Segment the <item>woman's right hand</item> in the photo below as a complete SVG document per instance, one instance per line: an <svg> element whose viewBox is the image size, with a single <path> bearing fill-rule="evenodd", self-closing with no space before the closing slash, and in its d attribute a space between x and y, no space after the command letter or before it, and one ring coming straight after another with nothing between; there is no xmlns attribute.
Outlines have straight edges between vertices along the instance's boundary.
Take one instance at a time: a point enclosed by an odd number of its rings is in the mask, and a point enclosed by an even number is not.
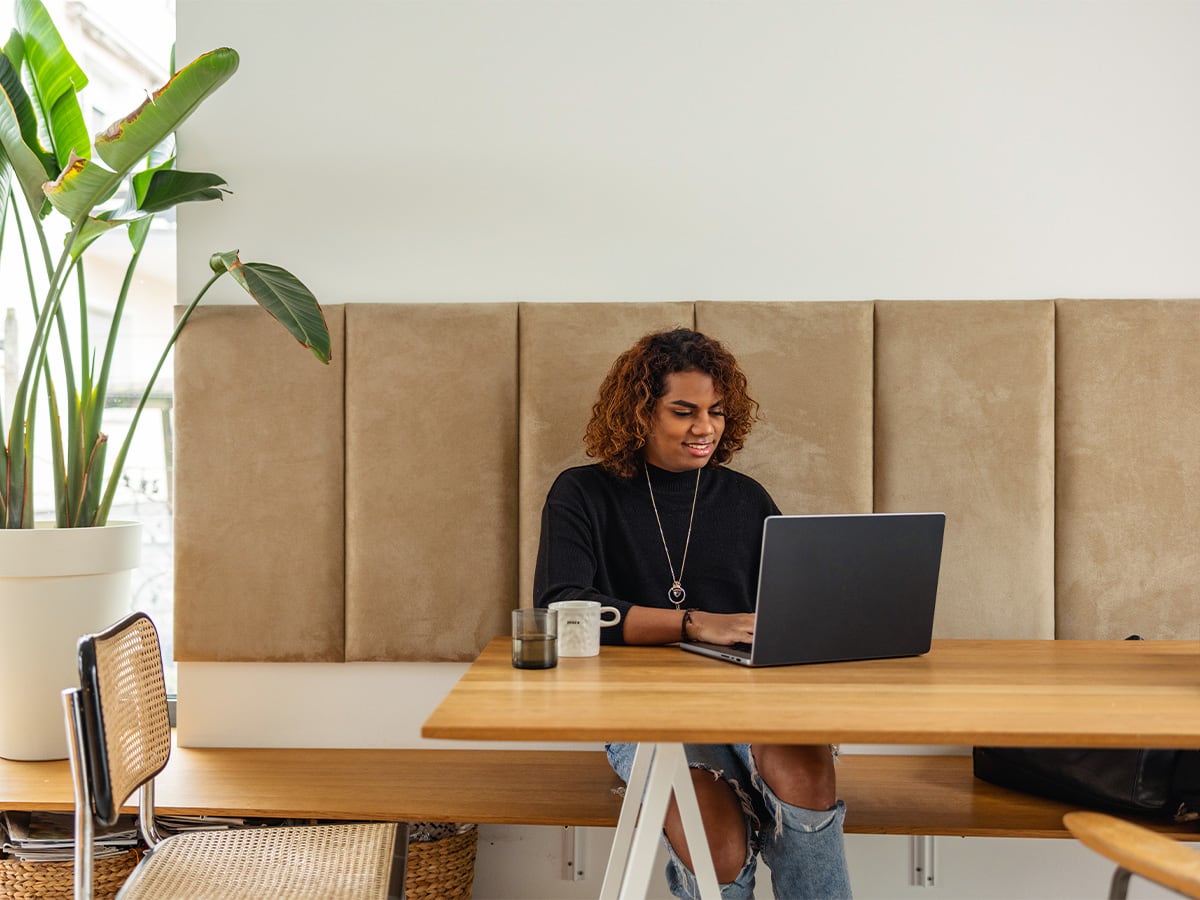
<svg viewBox="0 0 1200 900"><path fill-rule="evenodd" d="M693 611L687 630L688 639L726 646L735 644L752 642L755 624L755 613L722 614L699 611Z"/></svg>

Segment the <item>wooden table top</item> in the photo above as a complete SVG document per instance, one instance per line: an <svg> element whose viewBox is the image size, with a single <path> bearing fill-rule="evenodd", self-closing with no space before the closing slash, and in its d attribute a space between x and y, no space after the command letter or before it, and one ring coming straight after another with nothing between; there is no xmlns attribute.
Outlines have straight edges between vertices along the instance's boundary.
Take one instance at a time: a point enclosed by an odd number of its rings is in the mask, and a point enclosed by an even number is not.
<svg viewBox="0 0 1200 900"><path fill-rule="evenodd" d="M752 669L690 654L673 647L603 647L598 657L561 659L552 670L513 669L508 636L494 639L423 725L422 734L435 739L496 740L842 743L1193 748L1200 745L1200 641L939 640L921 657Z"/></svg>

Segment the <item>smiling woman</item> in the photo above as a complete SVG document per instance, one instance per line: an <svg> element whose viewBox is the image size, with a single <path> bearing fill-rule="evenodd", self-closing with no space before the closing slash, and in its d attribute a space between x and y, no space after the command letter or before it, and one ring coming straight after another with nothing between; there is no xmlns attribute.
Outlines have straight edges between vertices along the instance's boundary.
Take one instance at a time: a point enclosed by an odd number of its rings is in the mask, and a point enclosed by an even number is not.
<svg viewBox="0 0 1200 900"><path fill-rule="evenodd" d="M691 640L726 646L752 640L755 626L755 597L764 518L780 511L762 485L725 465L742 446L759 412L738 362L720 342L687 328L646 335L617 359L601 385L584 443L597 464L568 469L555 480L544 505L533 598L538 607L569 599L590 599L619 610L622 624L603 633L605 643L660 644ZM686 750L715 869L725 897L752 897L758 853L770 864L779 896L836 898L850 894L842 836L844 807L837 799L830 746L692 744ZM678 811L672 804L664 827L669 853L667 880L676 896L696 896L696 885ZM606 747L612 768L626 781L630 779L634 744L612 743Z"/></svg>

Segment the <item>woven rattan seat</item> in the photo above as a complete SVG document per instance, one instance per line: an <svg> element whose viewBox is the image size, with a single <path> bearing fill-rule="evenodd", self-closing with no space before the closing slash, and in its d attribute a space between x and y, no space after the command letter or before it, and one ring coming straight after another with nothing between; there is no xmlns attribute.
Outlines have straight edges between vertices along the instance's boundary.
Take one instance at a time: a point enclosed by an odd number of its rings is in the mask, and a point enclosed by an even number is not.
<svg viewBox="0 0 1200 900"><path fill-rule="evenodd" d="M154 825L154 779L169 762L171 737L159 639L152 621L142 613L134 613L100 634L83 636L79 644L80 688L64 691L76 805L75 897L91 898L93 834L96 823L112 824L131 794L139 792L139 825L149 850L122 888L117 898L270 898L322 900L403 897L407 828L395 823L355 823L192 832L162 838Z"/></svg>

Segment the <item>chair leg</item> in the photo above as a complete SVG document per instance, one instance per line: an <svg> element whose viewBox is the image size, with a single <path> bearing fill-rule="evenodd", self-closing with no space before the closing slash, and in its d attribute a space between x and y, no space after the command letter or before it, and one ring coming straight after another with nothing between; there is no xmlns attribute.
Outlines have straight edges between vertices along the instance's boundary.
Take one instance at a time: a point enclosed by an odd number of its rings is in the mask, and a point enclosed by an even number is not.
<svg viewBox="0 0 1200 900"><path fill-rule="evenodd" d="M409 826L407 822L397 823L391 871L389 880L388 893L389 900L405 900L405 883L406 879Z"/></svg>
<svg viewBox="0 0 1200 900"><path fill-rule="evenodd" d="M73 783L75 802L74 829L74 900L93 900L93 859L94 825L91 813L90 787L83 769L86 752L82 737L83 732L82 713L79 696L80 692L78 688L63 690L62 697L69 748L69 760Z"/></svg>
<svg viewBox="0 0 1200 900"><path fill-rule="evenodd" d="M1109 900L1125 900L1128 890L1130 879L1133 873L1129 870L1122 867L1117 867L1113 875L1110 887Z"/></svg>

